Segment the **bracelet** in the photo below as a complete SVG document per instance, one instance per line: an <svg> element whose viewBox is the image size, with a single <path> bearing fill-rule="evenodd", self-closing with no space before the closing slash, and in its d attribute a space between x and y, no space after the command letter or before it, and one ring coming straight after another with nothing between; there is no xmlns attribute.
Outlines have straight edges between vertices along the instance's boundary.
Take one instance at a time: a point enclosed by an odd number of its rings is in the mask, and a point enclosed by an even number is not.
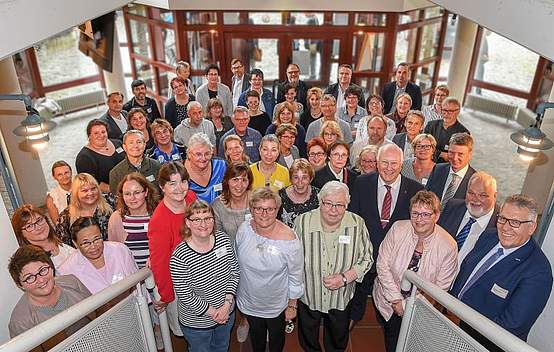
<svg viewBox="0 0 554 352"><path fill-rule="evenodd" d="M344 273L340 273L341 277L342 275L343 286L346 287L348 283L348 281Z"/></svg>
<svg viewBox="0 0 554 352"><path fill-rule="evenodd" d="M288 305L287 308L291 308L292 309L297 310L297 306L292 305Z"/></svg>

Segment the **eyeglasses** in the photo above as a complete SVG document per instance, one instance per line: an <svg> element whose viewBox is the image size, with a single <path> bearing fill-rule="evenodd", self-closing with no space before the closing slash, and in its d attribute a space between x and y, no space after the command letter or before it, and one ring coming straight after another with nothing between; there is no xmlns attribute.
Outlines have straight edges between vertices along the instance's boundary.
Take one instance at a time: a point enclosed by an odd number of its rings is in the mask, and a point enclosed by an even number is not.
<svg viewBox="0 0 554 352"><path fill-rule="evenodd" d="M142 191L126 192L124 192L122 193L123 197L136 197L145 192L143 189Z"/></svg>
<svg viewBox="0 0 554 352"><path fill-rule="evenodd" d="M84 249L86 249L93 245L99 244L102 243L103 239L102 237L97 237L90 241L85 241L78 245Z"/></svg>
<svg viewBox="0 0 554 352"><path fill-rule="evenodd" d="M292 75L297 75L301 72L299 71L288 71L287 74Z"/></svg>
<svg viewBox="0 0 554 352"><path fill-rule="evenodd" d="M242 65L238 65L236 66L232 66L231 68L232 70L236 70L241 68L244 66Z"/></svg>
<svg viewBox="0 0 554 352"><path fill-rule="evenodd" d="M50 271L51 267L49 266L42 266L36 274L31 274L21 281L27 284L32 284L36 281L39 276L43 277L47 275Z"/></svg>
<svg viewBox="0 0 554 352"><path fill-rule="evenodd" d="M410 214L412 218L416 219L420 218L426 220L430 219L433 214L434 213L424 212L411 211Z"/></svg>
<svg viewBox="0 0 554 352"><path fill-rule="evenodd" d="M515 229L519 228L522 224L535 222L533 220L521 221L523 220L511 219L507 218L499 214L498 216L497 214L497 221L498 223L503 225L507 223L513 228Z"/></svg>
<svg viewBox="0 0 554 352"><path fill-rule="evenodd" d="M308 156L312 158L319 157L324 157L325 155L325 153L323 152L312 152L314 153L309 153Z"/></svg>
<svg viewBox="0 0 554 352"><path fill-rule="evenodd" d="M432 145L422 145L418 144L414 147L417 149L422 150L428 150L432 149Z"/></svg>
<svg viewBox="0 0 554 352"><path fill-rule="evenodd" d="M195 157L193 158L199 159L203 158L206 159L210 159L212 156L212 152L206 152L204 153L193 153L191 154Z"/></svg>
<svg viewBox="0 0 554 352"><path fill-rule="evenodd" d="M278 209L275 207L266 207L268 208L260 207L253 207L253 211L257 214L261 214L265 213L268 214L272 214Z"/></svg>
<svg viewBox="0 0 554 352"><path fill-rule="evenodd" d="M331 157L333 158L340 159L346 159L348 158L348 154L344 153L340 153L336 152L335 153L331 153Z"/></svg>
<svg viewBox="0 0 554 352"><path fill-rule="evenodd" d="M441 112L446 113L454 113L458 111L460 109L452 109L454 110L444 109L444 107L441 111Z"/></svg>
<svg viewBox="0 0 554 352"><path fill-rule="evenodd" d="M334 209L339 210L344 210L346 207L346 205L341 203L334 203L326 201L322 201L322 203L321 203L324 208L328 210Z"/></svg>
<svg viewBox="0 0 554 352"><path fill-rule="evenodd" d="M378 162L375 160L367 160L361 159L360 162L362 164L375 164Z"/></svg>
<svg viewBox="0 0 554 352"><path fill-rule="evenodd" d="M280 138L291 140L293 140L297 137L293 135L282 135Z"/></svg>
<svg viewBox="0 0 554 352"><path fill-rule="evenodd" d="M337 134L332 132L330 133L326 132L322 135L324 135L324 137L333 137L337 136Z"/></svg>
<svg viewBox="0 0 554 352"><path fill-rule="evenodd" d="M195 225L206 224L212 223L214 221L214 217L209 216L211 217L199 218L189 218L187 219Z"/></svg>
<svg viewBox="0 0 554 352"><path fill-rule="evenodd" d="M31 232L35 230L38 227L43 225L46 219L44 217L40 216L41 217L38 217L36 221L25 225L25 226L22 227L22 230L26 230L27 232Z"/></svg>

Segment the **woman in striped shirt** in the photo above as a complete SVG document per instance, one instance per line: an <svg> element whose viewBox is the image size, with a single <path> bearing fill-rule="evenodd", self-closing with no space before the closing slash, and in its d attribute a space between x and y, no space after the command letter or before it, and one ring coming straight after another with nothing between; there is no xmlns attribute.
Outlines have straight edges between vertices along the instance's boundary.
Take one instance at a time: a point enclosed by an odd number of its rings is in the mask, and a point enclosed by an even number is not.
<svg viewBox="0 0 554 352"><path fill-rule="evenodd" d="M188 352L199 352L203 351L218 352L228 352L230 335L234 322L234 301L239 281L239 268L234 247L227 234L221 231L217 231L214 225L215 216L213 210L205 201L197 200L186 209L184 215L185 220L180 232L184 239L176 248L170 260L170 270L175 292L179 298L178 317L182 332L188 343Z"/></svg>
<svg viewBox="0 0 554 352"><path fill-rule="evenodd" d="M108 225L108 240L124 243L131 251L138 267L141 268L145 266L149 256L148 239L147 234L150 218L159 201L159 196L155 187L141 174L137 172L126 175L117 187L117 210L111 215Z"/></svg>

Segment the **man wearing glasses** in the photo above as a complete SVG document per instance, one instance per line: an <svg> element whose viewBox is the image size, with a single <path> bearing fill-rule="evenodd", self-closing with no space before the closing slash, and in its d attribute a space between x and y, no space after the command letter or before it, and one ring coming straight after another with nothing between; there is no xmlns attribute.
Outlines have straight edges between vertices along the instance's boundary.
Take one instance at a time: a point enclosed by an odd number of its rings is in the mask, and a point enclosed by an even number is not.
<svg viewBox="0 0 554 352"><path fill-rule="evenodd" d="M277 99L277 103L285 102L285 96L286 92L284 87L288 82L292 87L296 88L296 101L302 104L305 111L308 107L307 102L307 93L310 87L305 81L300 80L300 74L301 74L299 66L296 64L292 63L288 65L286 70L287 80L279 83L278 88Z"/></svg>
<svg viewBox="0 0 554 352"><path fill-rule="evenodd" d="M553 279L550 263L538 244L531 238L537 226L538 206L532 198L521 194L509 196L501 206L497 219L497 229L492 229L482 234L473 249L464 260L451 290L451 294L513 334L525 341L531 328L547 303L551 291ZM462 320L460 326L490 351L502 351L502 349L481 335Z"/></svg>
<svg viewBox="0 0 554 352"><path fill-rule="evenodd" d="M233 74L232 79L231 88L232 92L233 108L237 106L239 98L242 93L250 88L250 74L245 73L245 69L243 64L240 59L235 58L231 62L231 70Z"/></svg>

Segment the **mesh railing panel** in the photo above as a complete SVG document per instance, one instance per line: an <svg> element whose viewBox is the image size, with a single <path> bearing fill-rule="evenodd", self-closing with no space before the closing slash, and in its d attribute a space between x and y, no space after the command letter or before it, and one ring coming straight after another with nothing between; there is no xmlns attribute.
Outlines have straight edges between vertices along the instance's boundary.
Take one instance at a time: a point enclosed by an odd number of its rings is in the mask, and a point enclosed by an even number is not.
<svg viewBox="0 0 554 352"><path fill-rule="evenodd" d="M50 351L79 352L125 352L123 351L135 352L148 351L141 322L141 318L136 298L131 295L81 329Z"/></svg>
<svg viewBox="0 0 554 352"><path fill-rule="evenodd" d="M425 300L417 298L415 304L411 323L410 324L404 352L451 352L486 352L487 350L482 347L457 326Z"/></svg>

